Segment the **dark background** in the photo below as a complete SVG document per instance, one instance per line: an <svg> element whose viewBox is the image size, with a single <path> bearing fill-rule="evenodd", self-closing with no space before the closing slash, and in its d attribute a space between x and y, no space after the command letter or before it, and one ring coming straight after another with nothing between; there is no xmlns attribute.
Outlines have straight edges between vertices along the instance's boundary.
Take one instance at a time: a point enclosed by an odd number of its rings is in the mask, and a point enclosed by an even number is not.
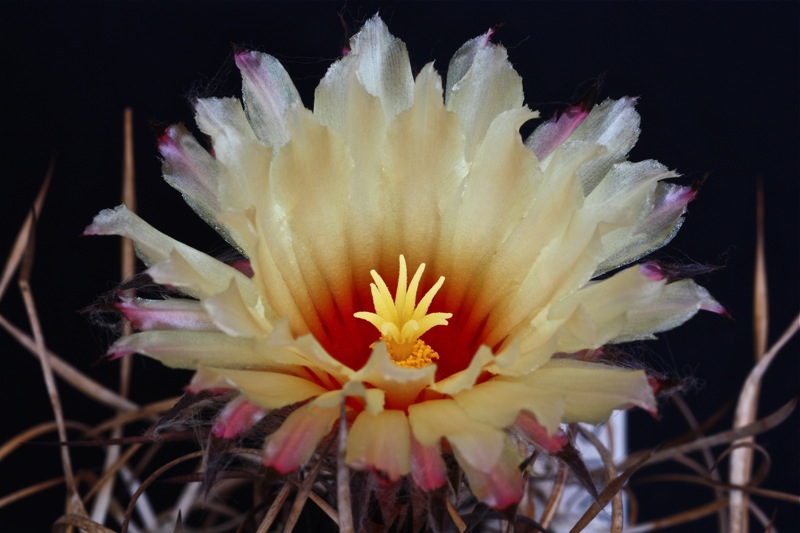
<svg viewBox="0 0 800 533"><path fill-rule="evenodd" d="M0 255L9 250L54 153L57 158L53 185L38 227L33 287L48 346L94 378L114 387L118 365L110 362L91 367L115 336L112 332L93 326L78 311L115 286L118 266L118 240L78 236L99 210L118 204L122 149L122 112L127 105L134 109L139 211L151 224L202 250L222 252L223 241L204 226L161 179L153 128L181 121L192 125L191 96L237 95L240 81L231 57L235 45L269 52L283 61L309 107L314 88L345 42L339 14L353 27L379 11L393 33L406 42L415 71L431 60L443 71L452 53L466 40L502 23L495 40L508 48L511 61L523 77L527 104L547 116L566 105L579 88L604 73L603 97L641 96L642 134L631 160L655 158L691 180L710 174L676 239L656 255L661 258L718 265L724 268L699 280L728 308L734 320L706 313L655 341L628 348L654 369L693 381L685 399L701 421L734 399L752 363L751 315L756 182L762 179L766 203L766 243L770 298L770 342L776 339L797 312L800 300L798 211L800 207L799 15L798 2L479 3L243 2L3 3L0 19L2 193L0 197ZM0 333L2 441L52 416L38 363L4 332ZM790 420L758 439L774 460L766 488L800 493L800 414ZM57 447L32 444L0 463L0 496L59 474ZM46 531L59 513L63 494L58 487L0 512L0 530ZM768 414L797 394L800 371L796 338L766 373L760 413ZM711 500L710 490L663 482L641 489L643 515L650 519ZM134 360L134 399L144 402L178 394L187 376L141 357ZM631 417L632 447L652 446L677 436L686 428L678 411L667 403L658 422L639 412ZM95 424L111 415L60 383L67 417ZM800 524L797 506L756 498L781 532ZM0 304L0 314L28 329L18 292L13 286ZM84 466L100 462L100 452L76 451ZM704 531L714 528L714 519L678 529ZM730 410L716 428L730 427Z"/></svg>

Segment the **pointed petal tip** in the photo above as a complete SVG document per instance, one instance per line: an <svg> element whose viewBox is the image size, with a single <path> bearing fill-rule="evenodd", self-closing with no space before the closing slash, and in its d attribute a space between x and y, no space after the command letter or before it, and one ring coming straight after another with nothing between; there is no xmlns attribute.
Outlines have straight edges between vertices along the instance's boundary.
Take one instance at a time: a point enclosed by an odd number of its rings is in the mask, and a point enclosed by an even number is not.
<svg viewBox="0 0 800 533"><path fill-rule="evenodd" d="M660 281L666 279L667 283L671 283L682 280L692 278L713 272L721 268L715 265L671 263L659 260L652 260L639 265L640 271L643 275L652 281ZM708 310L712 310L715 306L711 306Z"/></svg>
<svg viewBox="0 0 800 533"><path fill-rule="evenodd" d="M429 491L437 489L445 485L447 481L447 472L446 467L441 455L441 448L439 444L431 446L423 446L412 434L411 439L411 473L413 481L424 491Z"/></svg>
<svg viewBox="0 0 800 533"><path fill-rule="evenodd" d="M174 124L169 126L168 126L161 131L157 138L157 146L160 152L164 155L163 150L170 147L174 147L176 144L176 138L181 130L186 128L180 124Z"/></svg>
<svg viewBox="0 0 800 533"><path fill-rule="evenodd" d="M518 416L514 424L517 430L521 431L529 440L543 449L550 454L555 454L565 447L571 441L565 432L559 428L551 435L544 426L540 424L534 414L523 410Z"/></svg>
<svg viewBox="0 0 800 533"><path fill-rule="evenodd" d="M108 350L105 356L106 360L116 360L129 355L136 353L136 350L134 350L129 347L122 345L121 346L119 342L112 345Z"/></svg>
<svg viewBox="0 0 800 533"><path fill-rule="evenodd" d="M84 236L95 235L108 235L106 228L110 220L114 218L115 213L119 211L124 206L118 206L113 209L104 209L95 215L90 224L84 228L83 233Z"/></svg>
<svg viewBox="0 0 800 533"><path fill-rule="evenodd" d="M234 52L234 60L236 65L240 70L251 69L257 68L258 60L257 61L256 53L249 50L243 49L239 49Z"/></svg>
<svg viewBox="0 0 800 533"><path fill-rule="evenodd" d="M266 413L264 410L240 396L227 404L215 421L211 432L217 437L224 439L232 439L252 427L262 419Z"/></svg>
<svg viewBox="0 0 800 533"><path fill-rule="evenodd" d="M701 305L700 309L714 313L722 316L729 319L733 320L733 316L729 313L727 309L715 300L710 300L712 301L705 302Z"/></svg>

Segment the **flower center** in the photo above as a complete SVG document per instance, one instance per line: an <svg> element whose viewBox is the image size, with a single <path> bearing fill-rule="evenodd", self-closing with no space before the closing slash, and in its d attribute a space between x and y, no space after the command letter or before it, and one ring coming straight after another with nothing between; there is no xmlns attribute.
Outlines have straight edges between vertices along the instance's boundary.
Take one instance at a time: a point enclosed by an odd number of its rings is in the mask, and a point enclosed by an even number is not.
<svg viewBox="0 0 800 533"><path fill-rule="evenodd" d="M404 255L399 256L400 267L396 292L393 298L385 282L374 269L370 273L374 281L370 286L375 312L354 312L355 317L368 321L378 329L392 359L397 366L420 368L431 364L440 355L419 338L426 332L436 326L448 324L447 319L452 317L452 313L427 313L434 297L444 283L445 278L441 276L431 289L416 304L416 295L425 266L424 262L420 264L410 283L407 280L407 269Z"/></svg>

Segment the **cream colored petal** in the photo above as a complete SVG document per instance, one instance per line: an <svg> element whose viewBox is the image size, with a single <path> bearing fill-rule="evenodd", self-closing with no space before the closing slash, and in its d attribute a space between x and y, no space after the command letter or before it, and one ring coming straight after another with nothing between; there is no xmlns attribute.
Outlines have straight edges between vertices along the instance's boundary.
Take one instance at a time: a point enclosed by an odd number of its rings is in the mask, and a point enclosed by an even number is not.
<svg viewBox="0 0 800 533"><path fill-rule="evenodd" d="M263 461L265 465L273 467L281 473L286 474L307 463L315 451L320 442L330 431L334 423L338 419L340 412L340 407L321 407L313 401L300 407L290 414L278 430L267 438L265 448ZM327 395L341 395L337 391Z"/></svg>
<svg viewBox="0 0 800 533"><path fill-rule="evenodd" d="M657 198L661 196L660 191L669 186L658 181L678 176L656 161L650 160L634 163L625 161L614 165L607 175L586 198L586 205L596 211L598 220L617 226L603 237L606 257L594 275L598 276L614 268L637 259L651 250L663 245L671 238L679 225L685 204L662 215L656 205Z"/></svg>
<svg viewBox="0 0 800 533"><path fill-rule="evenodd" d="M242 89L246 115L256 136L270 147L279 148L290 139L290 129L286 124L284 114L289 107L302 104L300 97L290 77L278 60L267 54L249 51L236 54L235 61L242 74L243 84Z"/></svg>
<svg viewBox="0 0 800 533"><path fill-rule="evenodd" d="M248 339L230 337L232 340L263 357L263 364L253 367L262 370L272 370L290 374L301 375L330 390L335 390L348 387L347 378L354 372L331 357L312 336L307 335L296 338L292 335L285 320L280 320L275 323L274 330L268 336ZM368 408L378 412L383 406L383 392L379 394L361 394L368 403ZM226 366L223 361L215 366ZM228 368L238 368L234 365ZM357 387L362 384L352 384Z"/></svg>
<svg viewBox="0 0 800 533"><path fill-rule="evenodd" d="M230 337L223 333L187 331L148 331L130 335L119 339L109 348L108 353L114 357L120 357L134 353L139 353L150 356L168 366L175 368L195 369L200 365L230 368L266 368L272 365L269 357L259 351L257 345L248 339Z"/></svg>
<svg viewBox="0 0 800 533"><path fill-rule="evenodd" d="M470 296L467 301L474 302L468 309L473 322L480 322L491 313L491 335L484 342L491 346L502 341L516 328L530 320L563 286L542 284L556 277L564 277L571 272L569 261L582 260L582 253L594 231L590 220L578 214L583 201L581 186L575 174L577 167L595 155L597 148L592 145L574 146L572 150L558 153L558 160L550 166L541 179L534 181L533 199L528 209L508 237L497 245L497 251L479 278L470 283L466 290ZM579 287L589 278L576 281Z"/></svg>
<svg viewBox="0 0 800 533"><path fill-rule="evenodd" d="M101 211L85 231L86 235L119 235L133 239L137 254L147 265L163 264L170 261L175 261L175 268L182 271L169 281L155 280L161 283L180 283L184 274L194 273L186 284L180 286L193 296L201 296L215 294L227 288L232 278L246 288L246 293L256 294L252 281L235 269L209 256L171 238L160 232L144 221L122 204L116 208Z"/></svg>
<svg viewBox="0 0 800 533"><path fill-rule="evenodd" d="M465 151L467 160L470 161L492 122L502 112L523 106L522 79L508 62L506 48L488 43L483 46L482 36L468 42L456 54L451 62L454 72L452 76L448 73L446 101L447 110L455 111L458 115L466 138ZM462 75L458 80L453 78ZM467 62L470 66L465 69Z"/></svg>
<svg viewBox="0 0 800 533"><path fill-rule="evenodd" d="M652 338L652 334L673 329L686 321L693 316L700 310L705 310L717 313L724 313L724 308L710 295L708 291L691 280L681 280L665 285L659 297L650 301L644 301L633 307L628 314L628 321L622 332L612 342L625 342L636 340Z"/></svg>
<svg viewBox="0 0 800 533"><path fill-rule="evenodd" d="M198 331L217 331L218 329L209 317L199 301L174 298L163 300L152 300L140 298L132 298L122 295L115 305L124 315L134 328L140 330L169 330L176 329Z"/></svg>
<svg viewBox="0 0 800 533"><path fill-rule="evenodd" d="M233 389L230 383L218 374L199 364L190 383L186 388L186 391L193 394L197 394L203 391L212 391L213 393L226 392Z"/></svg>
<svg viewBox="0 0 800 533"><path fill-rule="evenodd" d="M470 288L475 288L476 280L487 267L488 263L496 259L497 250L526 216L533 202L536 188L542 178L535 157L522 143L519 134L519 126L536 115L525 108L502 112L492 123L477 151L468 173L461 183L457 194L450 194L441 225L442 234L435 265L447 274L447 286L465 287L463 290L447 291L444 308L455 312L462 302L458 300Z"/></svg>
<svg viewBox="0 0 800 533"><path fill-rule="evenodd" d="M521 458L502 430L474 419L453 400L446 399L422 402L409 407L409 420L414 437L424 446L436 446L442 438L446 438L453 448L459 463L467 475L472 489L478 498L494 507L503 508L513 502L518 501L522 490L522 481L518 466Z"/></svg>
<svg viewBox="0 0 800 533"><path fill-rule="evenodd" d="M604 179L614 163L624 160L638 139L640 118L634 107L636 100L628 97L617 100L607 100L595 107L579 127L574 131L565 145L575 141L592 143L602 146L606 149L606 153L587 163L578 170L578 175L583 185L584 190L587 195Z"/></svg>
<svg viewBox="0 0 800 533"><path fill-rule="evenodd" d="M321 337L324 333L317 323L322 310L335 308L334 301L347 305L353 292L349 277L341 274L352 272L349 258L337 243L348 242L346 219L349 179L353 164L341 135L318 123L311 112L304 109L296 109L286 116L293 132L292 140L283 147L273 162L270 187L276 203L276 212L262 220L260 230L264 245L263 251L271 255L259 267L259 273L269 278L277 277L288 289L289 294L309 329ZM339 309L340 315L350 317L357 309ZM278 313L283 310L270 298ZM293 302L283 301L285 307L291 306ZM266 269L275 269L279 272L266 273Z"/></svg>
<svg viewBox="0 0 800 533"><path fill-rule="evenodd" d="M690 280L668 283L664 280L656 281L650 279L641 272L640 266L636 265L602 281L594 283L574 293L553 306L550 314L553 319L566 319L559 336L559 350L569 353L588 348L596 348L606 343L651 338L653 333L671 329L684 322L701 309L716 310L718 305L710 296L707 291Z"/></svg>
<svg viewBox="0 0 800 533"><path fill-rule="evenodd" d="M491 45L491 39L494 30L490 30L485 33L470 40L463 44L456 52L451 59L447 69L446 90L445 96L448 100L455 84L465 77L475 60L475 56L480 51Z"/></svg>
<svg viewBox="0 0 800 533"><path fill-rule="evenodd" d="M518 375L533 371L546 362L558 351L558 334L564 320L551 320L547 318L548 308L545 308L531 321L527 329L523 330L500 349L496 355L493 363L488 366L487 370L494 374L512 376Z"/></svg>
<svg viewBox="0 0 800 533"><path fill-rule="evenodd" d="M346 224L349 229L349 238L345 241L347 254L352 258L354 285L369 286L369 269L380 268L379 259L384 236L393 232L395 227L386 215L392 208L390 195L383 181L375 178L382 175L382 151L386 141L386 118L379 98L368 92L358 78L359 59L351 53L331 66L315 92L314 113L321 123L343 135L354 164L350 177L349 204L359 208L346 210ZM361 302L364 306L370 302Z"/></svg>
<svg viewBox="0 0 800 533"><path fill-rule="evenodd" d="M377 470L386 476L390 482L394 482L410 472L410 432L407 418L404 412L396 410L385 410L375 415L364 412L359 414L348 433L346 461L350 466L360 469L369 468Z"/></svg>
<svg viewBox="0 0 800 533"><path fill-rule="evenodd" d="M563 401L565 410L563 417L565 422L583 422L595 424L606 420L613 410L625 408L635 405L652 412L656 412L656 404L653 392L643 371L618 368L600 364L568 359L553 359L535 371L515 379L524 383L542 394L548 394ZM547 423L540 419L540 423L551 430Z"/></svg>
<svg viewBox="0 0 800 533"><path fill-rule="evenodd" d="M668 183L659 183L647 200L649 209L645 210L633 226L614 231L604 238L608 257L598 267L598 275L619 266L636 260L650 252L665 245L674 237L683 222L687 204L694 198L696 192L689 187L683 187Z"/></svg>
<svg viewBox="0 0 800 533"><path fill-rule="evenodd" d="M226 136L220 136L215 139L215 149L231 158L229 162L221 158L220 180L218 187L220 202L229 210L245 211L252 206L259 210L269 209L265 204L271 200L268 190L273 152L270 148L256 140L247 140L240 137Z"/></svg>
<svg viewBox="0 0 800 533"><path fill-rule="evenodd" d="M364 399L367 389L362 383L350 382L339 390L333 390L326 393L314 400L315 405L321 408L328 408L341 407L342 401L349 397Z"/></svg>
<svg viewBox="0 0 800 533"><path fill-rule="evenodd" d="M196 118L201 130L212 137L215 157L207 153L182 126L174 126L168 129L159 141L159 148L165 160L163 170L166 181L181 192L189 205L228 242L247 256L250 255L250 234L237 225L231 225L228 217L224 217L221 211L242 210L264 198L265 178L269 173L270 150L256 139L245 117L239 101L232 98L199 99L195 104Z"/></svg>
<svg viewBox="0 0 800 533"><path fill-rule="evenodd" d="M219 164L219 174L216 184L216 192L220 203L229 212L244 211L253 206L259 209L265 209L265 202L269 201L267 187L273 150L258 140L252 130L239 100L232 98L211 98L197 100L195 104L196 120L201 130L212 138L215 158ZM230 233L237 239L234 245L238 248L250 240L242 236L240 231ZM252 255L252 250L248 249L246 255ZM226 222L218 216L217 221Z"/></svg>
<svg viewBox="0 0 800 533"><path fill-rule="evenodd" d="M374 347L367 363L360 369L350 376L350 380L369 384L385 392L387 409L403 409L416 400L420 393L426 388L434 383L436 365L429 365L420 369L400 367L393 363L384 343L378 341Z"/></svg>
<svg viewBox="0 0 800 533"><path fill-rule="evenodd" d="M217 184L219 177L219 170L217 161L200 145L183 125L170 126L159 139L158 144L159 150L164 159L162 167L162 171L165 181L180 192L187 203L208 223L213 225L220 206L217 194Z"/></svg>
<svg viewBox="0 0 800 533"><path fill-rule="evenodd" d="M364 394L365 406L365 412L366 412L372 415L376 415L381 412L382 412L385 406L385 391L373 388L371 389L366 389Z"/></svg>
<svg viewBox="0 0 800 533"><path fill-rule="evenodd" d="M413 106L399 114L389 126L383 154L384 182L391 195L391 210L384 215L391 220L390 233L385 239L394 243L412 264L423 262L432 257L438 244L436 237L441 232L440 223L445 201L456 195L459 183L467 173L467 166L464 160L464 142L457 116L443 107L441 80L430 63L420 73L416 81Z"/></svg>
<svg viewBox="0 0 800 533"><path fill-rule="evenodd" d="M653 207L652 200L648 202L648 198L656 188L658 181L679 176L676 172L670 170L659 162L652 160L648 160L634 163L626 161L615 164L603 180L593 190L586 198L586 205L610 208L614 210L606 215L610 222L620 217L626 220L635 219L641 210Z"/></svg>
<svg viewBox="0 0 800 533"><path fill-rule="evenodd" d="M472 418L488 425L501 429L512 425L522 410L526 410L534 414L540 422L551 434L555 432L563 418L565 407L563 399L541 391L513 378L497 376L453 396L458 405Z"/></svg>
<svg viewBox="0 0 800 533"><path fill-rule="evenodd" d="M485 343L491 345L525 331L540 309L585 285L595 270L602 256L603 251L600 230L591 218L578 211L572 218L563 235L546 245L541 251L516 292L511 293L503 300L498 302L486 328L488 333Z"/></svg>
<svg viewBox="0 0 800 533"><path fill-rule="evenodd" d="M306 306L310 304L308 297L302 293L298 295L293 294L293 280L287 271L285 278L280 266L293 265L293 260L283 260L291 246L289 242L288 229L273 219L268 223L264 222L265 214L257 214L255 250L250 259L254 274L254 279L258 279L264 293L264 300L269 303L275 316L287 318L291 328L298 336L308 332L309 328L299 306Z"/></svg>
<svg viewBox="0 0 800 533"><path fill-rule="evenodd" d="M487 467L483 466L476 466L466 459L464 453L465 446L454 446L455 457L464 470L471 490L477 499L496 509L501 510L519 502L523 494L524 486L519 465L523 459L518 450L508 438L504 438L502 452L497 461Z"/></svg>
<svg viewBox="0 0 800 533"><path fill-rule="evenodd" d="M446 437L451 444L464 448L463 453L469 463L487 470L499 459L502 453L504 434L498 427L475 420L452 399L424 401L408 407L409 420L414 437L424 446L434 446Z"/></svg>
<svg viewBox="0 0 800 533"><path fill-rule="evenodd" d="M298 364L302 366L307 366L312 369L318 369L332 375L342 382L350 378L354 371L329 355L313 336L308 334L296 337L292 333L286 320L276 322L274 330L267 340L267 345L270 349L281 350L294 355L285 361L289 364Z"/></svg>
<svg viewBox="0 0 800 533"><path fill-rule="evenodd" d="M264 315L264 308L259 300L255 305L248 305L241 292L239 284L232 280L229 287L224 291L203 299L202 304L217 327L227 334L236 337L257 337L269 334L272 330L272 325Z"/></svg>
<svg viewBox="0 0 800 533"><path fill-rule="evenodd" d="M255 370L236 370L227 368L208 367L210 371L225 378L231 385L241 391L249 401L265 409L275 409L283 407L315 397L328 392L326 389L304 377L269 371Z"/></svg>
<svg viewBox="0 0 800 533"><path fill-rule="evenodd" d="M464 370L451 375L444 379L430 386L431 390L450 396L454 395L473 386L487 365L493 361L493 356L490 348L486 346L481 346L473 357L468 367Z"/></svg>
<svg viewBox="0 0 800 533"><path fill-rule="evenodd" d="M216 220L226 234L221 235L249 261L258 254L256 250L258 246L257 229L255 224L256 210L254 206L244 209L227 209L218 213ZM220 233L220 228L216 230Z"/></svg>
<svg viewBox="0 0 800 533"><path fill-rule="evenodd" d="M245 140L256 140L257 138L248 121L240 100L232 97L222 98L201 98L194 101L195 119L200 130L207 135L214 141L219 137L239 137ZM215 158L230 162L232 154L221 154L215 145Z"/></svg>
<svg viewBox="0 0 800 533"><path fill-rule="evenodd" d="M222 292L233 282L238 284L243 288L242 293L249 299L248 303L254 305L257 294L257 289L253 281L234 268L207 256L203 256L195 250L186 247L172 250L167 258L152 265L147 271L148 275L157 283L173 286L190 295L202 299Z"/></svg>
<svg viewBox="0 0 800 533"><path fill-rule="evenodd" d="M379 17L375 16L367 21L358 33L353 36L350 41L351 50L350 55L354 56L358 63L358 77L369 93L379 97L386 117L389 119L410 106L413 98L413 78L405 44L390 34L385 24Z"/></svg>

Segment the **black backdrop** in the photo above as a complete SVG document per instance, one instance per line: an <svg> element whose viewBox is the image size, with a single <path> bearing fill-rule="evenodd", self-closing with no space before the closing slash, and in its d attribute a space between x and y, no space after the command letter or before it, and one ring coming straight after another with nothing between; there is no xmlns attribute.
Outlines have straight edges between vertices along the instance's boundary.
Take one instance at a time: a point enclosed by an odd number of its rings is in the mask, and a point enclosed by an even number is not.
<svg viewBox="0 0 800 533"><path fill-rule="evenodd" d="M502 23L495 39L509 48L510 59L523 77L527 104L548 116L565 105L580 86L604 73L603 97L639 96L643 132L631 159L655 158L691 179L710 174L676 239L658 257L715 264L725 268L699 279L730 311L733 321L706 313L655 341L630 348L658 370L694 379L686 400L701 420L734 398L752 363L751 313L756 181L763 180L766 202L767 246L772 341L789 324L800 303L798 217L800 207L798 2L479 3L241 2L178 2L4 3L0 20L0 94L3 135L0 252L8 251L53 154L57 156L54 182L38 227L33 286L48 345L76 366L109 385L115 384L116 363L93 365L112 339L112 333L90 325L77 311L114 286L118 261L116 239L78 237L97 211L118 204L122 146L122 108L134 108L139 208L145 219L174 236L203 250L222 251L222 241L202 224L162 180L151 126L193 121L188 96L237 94L240 80L231 60L234 46L252 47L278 56L293 77L308 107L315 85L341 50L343 35L338 13L353 26L379 11L392 32L407 43L415 70L432 60L443 71L451 54L466 40ZM51 416L38 363L1 332L0 441ZM800 415L796 415L760 440L775 460L766 487L799 493ZM32 444L0 464L0 496L58 473L57 448ZM766 376L761 412L769 413L798 393L798 340L789 345ZM143 358L135 359L134 399L145 402L178 393L187 376ZM642 512L651 517L710 500L709 490L664 483L642 490ZM0 530L14 531L21 515L34 522L26 531L45 531L57 515L62 492L54 489L0 513ZM685 428L677 409L666 404L660 423L639 412L631 418L633 447L651 446L674 437ZM61 383L67 417L94 423L109 416ZM782 532L800 522L798 507L757 498ZM18 324L26 324L17 290L13 287L0 304L0 313ZM97 461L100 455L80 451L78 456ZM696 530L707 531L715 522L705 521Z"/></svg>

